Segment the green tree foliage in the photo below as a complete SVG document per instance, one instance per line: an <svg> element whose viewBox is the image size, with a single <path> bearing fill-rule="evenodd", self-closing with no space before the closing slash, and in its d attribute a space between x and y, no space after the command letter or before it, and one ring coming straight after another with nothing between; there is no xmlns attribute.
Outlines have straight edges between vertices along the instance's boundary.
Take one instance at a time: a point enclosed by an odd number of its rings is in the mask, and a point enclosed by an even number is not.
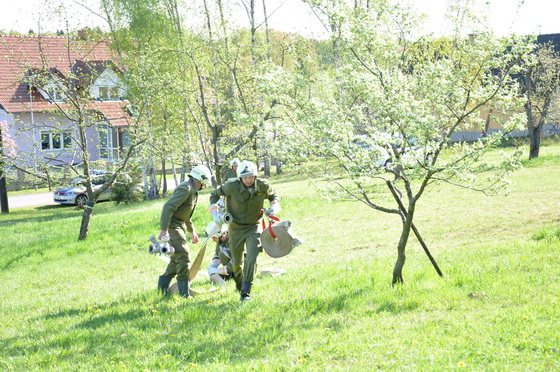
<svg viewBox="0 0 560 372"><path fill-rule="evenodd" d="M108 0L103 3L106 17L110 24L116 50L120 52L128 70L127 75L131 91L130 98L152 139L141 151L148 158L147 163L181 160L183 164L205 163L216 167L216 175L220 175L219 166L232 157L258 157L261 153L263 132L268 130L267 126L274 116L273 109L277 102L267 96L266 77L269 67L281 66L289 68L296 65L293 50L304 42L274 31L267 36L260 30L227 30L223 13L207 2L203 10L207 21L203 29L187 32L182 25L182 4L176 1L164 0L146 3L134 0ZM306 56L299 52L301 59L297 63L303 67Z"/></svg>
<svg viewBox="0 0 560 372"><path fill-rule="evenodd" d="M312 154L336 159L345 176L341 178L337 170L322 169L322 178L330 180L328 184L374 209L400 216L402 230L397 249L398 257L393 272L393 284L403 282L402 270L406 259L406 247L412 230L421 239L413 221L418 201L428 186L438 182L444 182L489 193L501 189L505 181L504 176L517 166L517 155L489 165L485 164L483 155L491 148L499 144L505 133L524 124L522 116L514 115L504 124L505 130L474 142L449 142L455 134L466 129L483 128L484 124L481 114L482 110L514 111L519 108L515 84L509 74L518 71L520 58L528 49L523 43L497 39L491 33L433 41L414 37L410 15L384 1L368 2L368 7L346 7L340 3L328 13L337 20L336 38L340 61L336 69L320 75L321 84L299 90L301 76L285 80L285 94L291 94L291 105L298 108L294 113L287 111L299 133L293 139L293 152L306 156ZM392 202L383 197L379 187L389 187Z"/></svg>
<svg viewBox="0 0 560 372"><path fill-rule="evenodd" d="M198 156L197 145L192 136L196 131L191 124L190 115L187 111L190 78L187 55L180 50L182 45L186 43L175 8L175 1L162 1L148 2L129 0L108 0L103 2L103 9L111 30L115 50L119 53L127 68L127 81L129 89L129 100L133 103L135 117L139 123L135 130L146 132L150 139L138 152L144 166L146 178L146 195L150 198L155 197L159 192L154 173L157 163L165 171L167 162L183 164L182 171L183 178L190 165L201 160ZM190 43L192 48L196 49L195 43Z"/></svg>

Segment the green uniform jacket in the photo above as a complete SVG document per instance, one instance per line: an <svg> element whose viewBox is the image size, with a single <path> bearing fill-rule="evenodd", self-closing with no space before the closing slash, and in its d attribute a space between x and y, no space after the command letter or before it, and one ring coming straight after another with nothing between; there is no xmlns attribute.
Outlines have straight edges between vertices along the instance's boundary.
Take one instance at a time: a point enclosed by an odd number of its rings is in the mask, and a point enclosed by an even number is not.
<svg viewBox="0 0 560 372"><path fill-rule="evenodd" d="M230 168L224 172L222 179L222 184L226 182L231 178L237 178L237 175L235 171L231 168Z"/></svg>
<svg viewBox="0 0 560 372"><path fill-rule="evenodd" d="M160 226L161 230L169 230L170 225L172 220L178 220L183 222L186 224L188 232L191 233L194 231L191 217L194 211L197 202L198 194L198 190L193 179L189 179L176 187L169 200L163 205L160 221Z"/></svg>
<svg viewBox="0 0 560 372"><path fill-rule="evenodd" d="M238 224L247 225L256 224L262 216L261 213L265 199L272 201L277 199L276 193L271 187L267 180L256 178L254 189L252 193L248 191L240 179L233 181L226 182L211 193L210 198L211 205L218 202L221 196L225 196L227 201L227 210L232 216L233 221Z"/></svg>

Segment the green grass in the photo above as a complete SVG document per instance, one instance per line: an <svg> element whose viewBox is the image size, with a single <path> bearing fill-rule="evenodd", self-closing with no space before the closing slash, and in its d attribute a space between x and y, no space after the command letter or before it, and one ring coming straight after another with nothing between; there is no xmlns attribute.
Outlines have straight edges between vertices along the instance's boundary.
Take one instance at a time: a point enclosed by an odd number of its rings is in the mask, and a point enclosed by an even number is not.
<svg viewBox="0 0 560 372"><path fill-rule="evenodd" d="M42 188L33 189L29 189L14 191L9 192L9 195L13 196L14 195L25 195L37 193L42 193L52 191L45 187L40 187Z"/></svg>
<svg viewBox="0 0 560 372"><path fill-rule="evenodd" d="M18 209L1 216L0 295L0 369L22 371L103 371L312 370L414 370L529 371L560 370L560 145L554 144L541 148L542 160L532 161L511 176L512 184L508 196L487 197L476 193L443 185L430 188L419 204L415 221L445 277L438 276L416 240L410 239L404 275L406 285L390 287L401 223L394 217L376 212L354 201L323 201L302 173L271 178L283 204L282 218L289 218L305 243L284 258L259 257L259 268L273 267L285 269L287 274L277 277L256 277L251 302L242 305L231 282L221 291L199 295L191 300L160 298L155 289L158 276L164 271L165 262L147 253L148 236L158 232L159 215L164 199L119 207L110 202L96 205L87 241L77 241L82 212L70 207L58 206ZM208 222L208 191L202 194L193 220L200 234ZM211 283L200 274L192 286L196 289L210 289ZM192 245L193 257L200 245ZM205 266L211 258L207 251Z"/></svg>

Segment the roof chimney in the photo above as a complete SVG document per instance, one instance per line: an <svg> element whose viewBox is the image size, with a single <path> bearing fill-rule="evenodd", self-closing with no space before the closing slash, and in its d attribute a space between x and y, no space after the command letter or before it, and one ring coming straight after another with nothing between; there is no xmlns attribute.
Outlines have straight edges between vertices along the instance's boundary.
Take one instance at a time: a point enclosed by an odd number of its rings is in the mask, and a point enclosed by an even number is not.
<svg viewBox="0 0 560 372"><path fill-rule="evenodd" d="M78 39L83 40L89 39L88 38L88 34L89 34L91 30L87 28L83 29L81 29L77 31Z"/></svg>

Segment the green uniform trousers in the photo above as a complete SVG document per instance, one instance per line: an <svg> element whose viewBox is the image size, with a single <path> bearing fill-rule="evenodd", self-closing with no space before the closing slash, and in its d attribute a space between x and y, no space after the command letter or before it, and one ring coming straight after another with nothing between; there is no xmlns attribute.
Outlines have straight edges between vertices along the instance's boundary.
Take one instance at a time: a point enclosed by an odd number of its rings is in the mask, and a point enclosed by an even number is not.
<svg viewBox="0 0 560 372"><path fill-rule="evenodd" d="M232 222L229 226L229 239L232 258L232 268L233 272L236 277L242 274L242 281L252 282L254 277L255 268L258 255L262 250L259 239L260 235L258 231L259 224L249 225L242 225ZM245 247L246 245L246 252L245 263L243 260Z"/></svg>
<svg viewBox="0 0 560 372"><path fill-rule="evenodd" d="M170 256L170 261L163 276L171 278L176 277L177 281L188 281L189 277L189 250L186 237L186 224L177 220L172 219L168 230L170 238L169 243L171 246L175 248L175 253Z"/></svg>

